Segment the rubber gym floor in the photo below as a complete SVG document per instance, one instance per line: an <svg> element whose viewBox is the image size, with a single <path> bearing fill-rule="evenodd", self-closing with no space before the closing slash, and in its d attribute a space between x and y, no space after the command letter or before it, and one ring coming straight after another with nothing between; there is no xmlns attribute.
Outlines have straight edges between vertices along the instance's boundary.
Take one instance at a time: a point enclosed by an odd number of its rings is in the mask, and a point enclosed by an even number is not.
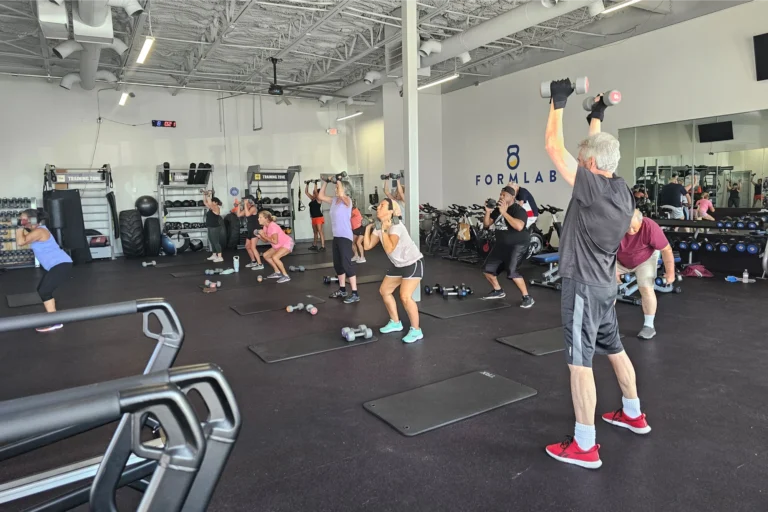
<svg viewBox="0 0 768 512"><path fill-rule="evenodd" d="M162 295L176 308L187 334L176 365L211 362L221 365L236 393L244 425L209 511L597 511L768 511L767 433L768 359L762 303L768 296L768 286L762 281L752 285L728 284L721 278L684 281L682 295L660 295L656 339L643 343L635 337L643 318L639 306L616 305L627 351L636 366L641 402L654 431L642 437L599 421L596 432L604 467L592 471L555 462L544 453L544 446L572 433L574 420L563 352L535 357L495 342L494 338L560 326L559 292L532 287L536 306L522 311L512 286L506 286L511 308L443 320L421 315L425 340L409 346L392 336L381 337L378 342L268 365L246 349L255 342L336 330L345 325L382 326L387 317L375 284L360 285L361 303L348 305L328 300L316 316L279 311L240 317L229 308L268 296L279 305L295 304L307 293L326 298L331 289L320 281L330 268L294 275L290 284L258 284L250 270L222 278L224 290L208 296L200 292L205 265L143 269L137 260L120 260L75 267L72 278L57 294L62 309ZM142 335L139 315L68 325L53 334L23 333L0 334L0 399L4 400L141 373L154 345ZM405 437L363 409L362 403L477 370L487 370L537 389L538 395L415 437ZM104 428L0 464L0 482L103 453L112 430ZM488 289L478 268L427 256L425 284L466 282L480 294ZM606 359L595 359L599 414L620 407L620 391ZM33 292L39 278L39 270L10 271L0 277L3 294ZM383 273L385 254L376 248L359 267L359 275ZM287 263L295 265L331 260L330 252L319 255L289 257ZM3 300L0 315L19 315L42 311L40 306L9 310ZM121 503L136 505L139 493L128 488L119 492ZM173 278L169 272L201 270L200 277ZM206 258L201 253L157 260L163 262ZM1 510L19 510L31 502L24 501ZM253 285L227 290L237 280ZM541 269L524 268L528 279Z"/></svg>

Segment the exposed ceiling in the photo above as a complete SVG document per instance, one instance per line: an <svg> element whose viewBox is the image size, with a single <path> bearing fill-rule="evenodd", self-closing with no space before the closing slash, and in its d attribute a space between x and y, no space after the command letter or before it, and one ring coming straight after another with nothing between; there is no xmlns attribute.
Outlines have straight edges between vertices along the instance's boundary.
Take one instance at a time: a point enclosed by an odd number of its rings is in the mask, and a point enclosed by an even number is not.
<svg viewBox="0 0 768 512"><path fill-rule="evenodd" d="M399 0L141 0L146 12L130 18L122 9L113 9L115 36L123 39L131 48L121 57L113 52L101 52L100 68L112 71L120 80L131 83L171 87L175 95L185 87L230 91L265 91L273 76L269 57L279 57L278 82L284 85L338 79L339 83L321 84L286 93L311 97L334 92L347 84L361 80L372 69L384 75L392 69L392 47L400 28ZM645 0L611 14L592 18L584 8L498 40L471 51L472 60L464 66L452 59L434 66L429 81L458 69L462 77L442 87L445 92L548 61L742 3L742 1L711 1ZM79 68L77 53L64 60L52 56L51 50L59 41L43 39L37 20L36 0L0 0L0 72L60 77ZM442 40L528 2L523 0L419 0L420 37ZM155 45L144 65L135 64L139 51L148 35L155 36ZM606 7L622 2L605 0Z"/></svg>

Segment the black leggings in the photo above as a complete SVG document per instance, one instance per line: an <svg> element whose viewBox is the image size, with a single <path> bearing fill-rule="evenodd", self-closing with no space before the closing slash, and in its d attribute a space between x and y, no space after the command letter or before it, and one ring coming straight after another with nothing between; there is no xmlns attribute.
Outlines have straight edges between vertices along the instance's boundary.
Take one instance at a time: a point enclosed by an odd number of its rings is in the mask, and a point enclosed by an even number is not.
<svg viewBox="0 0 768 512"><path fill-rule="evenodd" d="M53 293L62 283L68 279L72 268L72 263L65 262L54 266L50 270L46 271L37 288L38 293L42 301L45 302L54 298Z"/></svg>
<svg viewBox="0 0 768 512"><path fill-rule="evenodd" d="M332 243L333 259L334 269L337 275L346 275L347 278L356 277L356 267L354 263L351 259L354 254L351 240L341 237L334 237Z"/></svg>

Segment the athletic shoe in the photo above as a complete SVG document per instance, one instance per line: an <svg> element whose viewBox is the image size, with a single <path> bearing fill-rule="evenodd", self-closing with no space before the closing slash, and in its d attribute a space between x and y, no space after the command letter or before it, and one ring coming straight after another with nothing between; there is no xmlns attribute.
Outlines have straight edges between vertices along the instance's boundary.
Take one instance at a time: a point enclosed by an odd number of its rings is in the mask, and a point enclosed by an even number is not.
<svg viewBox="0 0 768 512"><path fill-rule="evenodd" d="M254 263L252 267L251 268L252 270L257 271L263 270L265 268L263 264Z"/></svg>
<svg viewBox="0 0 768 512"><path fill-rule="evenodd" d="M324 246L322 247L321 247L317 250L320 252L325 252L326 248Z"/></svg>
<svg viewBox="0 0 768 512"><path fill-rule="evenodd" d="M587 451L582 450L572 436L567 436L563 442L550 445L546 447L547 454L558 461L579 466L590 469L598 469L602 464L598 452L600 445L597 444Z"/></svg>
<svg viewBox="0 0 768 512"><path fill-rule="evenodd" d="M348 304L355 303L360 301L360 298L358 294L352 293L344 299L343 303Z"/></svg>
<svg viewBox="0 0 768 512"><path fill-rule="evenodd" d="M654 328L649 326L643 326L643 327L637 336L639 339L648 340L652 339L656 334L656 332Z"/></svg>
<svg viewBox="0 0 768 512"><path fill-rule="evenodd" d="M224 261L223 258L219 257L218 257L211 260L213 263L220 263Z"/></svg>
<svg viewBox="0 0 768 512"><path fill-rule="evenodd" d="M363 264L361 263L366 263L366 259L363 257L359 258L358 259L356 262L356 263Z"/></svg>
<svg viewBox="0 0 768 512"><path fill-rule="evenodd" d="M535 303L534 299L530 296L526 296L528 297L524 297L520 306L522 308L531 308Z"/></svg>
<svg viewBox="0 0 768 512"><path fill-rule="evenodd" d="M489 294L484 297L482 297L482 300L501 299L505 298L506 296L505 291L504 293L503 289L498 289L500 290L492 290Z"/></svg>
<svg viewBox="0 0 768 512"><path fill-rule="evenodd" d="M277 282L278 284L288 282L292 279L290 277L286 275L282 275L282 276Z"/></svg>
<svg viewBox="0 0 768 512"><path fill-rule="evenodd" d="M317 251L318 249L319 248L315 245L313 245L308 248L309 251Z"/></svg>
<svg viewBox="0 0 768 512"><path fill-rule="evenodd" d="M212 261L216 259L216 256L214 255L212 255L205 260L210 261Z"/></svg>
<svg viewBox="0 0 768 512"><path fill-rule="evenodd" d="M258 264L256 262L252 262L245 265L245 268L252 268L257 266Z"/></svg>
<svg viewBox="0 0 768 512"><path fill-rule="evenodd" d="M63 328L63 324L57 324L47 327L37 328L36 331L42 333L46 332L50 332Z"/></svg>
<svg viewBox="0 0 768 512"><path fill-rule="evenodd" d="M359 257L357 256L353 256L351 259L352 262L356 262L357 263L359 259Z"/></svg>
<svg viewBox="0 0 768 512"><path fill-rule="evenodd" d="M385 334L395 332L399 332L403 330L402 322L395 322L390 319L388 323L383 327L379 329L380 333Z"/></svg>
<svg viewBox="0 0 768 512"><path fill-rule="evenodd" d="M282 274L278 272L275 272L266 277L268 278L266 279L279 279L284 276Z"/></svg>
<svg viewBox="0 0 768 512"><path fill-rule="evenodd" d="M423 339L423 335L422 330L411 327L409 330L408 334L404 337L402 339L403 342L408 344L413 343L419 340Z"/></svg>
<svg viewBox="0 0 768 512"><path fill-rule="evenodd" d="M647 423L645 414L642 414L638 417L633 419L625 415L622 408L616 411L602 415L603 420L613 425L628 429L637 434L646 434L650 432L651 428Z"/></svg>
<svg viewBox="0 0 768 512"><path fill-rule="evenodd" d="M339 289L329 295L329 298L344 298L348 297L346 292Z"/></svg>

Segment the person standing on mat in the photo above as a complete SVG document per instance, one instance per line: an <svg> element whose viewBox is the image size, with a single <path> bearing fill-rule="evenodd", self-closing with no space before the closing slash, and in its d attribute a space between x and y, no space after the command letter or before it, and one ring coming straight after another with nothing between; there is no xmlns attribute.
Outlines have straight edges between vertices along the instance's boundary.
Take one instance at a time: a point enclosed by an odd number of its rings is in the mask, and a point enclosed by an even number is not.
<svg viewBox="0 0 768 512"><path fill-rule="evenodd" d="M217 198L212 196L212 191L205 191L203 195L204 206L208 208L206 215L206 226L209 240L211 247L212 255L207 260L217 263L223 262L221 240L221 232L220 215L222 202Z"/></svg>
<svg viewBox="0 0 768 512"><path fill-rule="evenodd" d="M22 212L19 219L20 225L16 232L16 243L17 247L29 246L45 272L37 287L37 291L44 305L46 312L51 313L56 312L56 304L53 293L62 283L68 279L72 269L72 258L60 248L57 242L45 225L48 219L47 213L41 208L39 209L29 209ZM39 332L49 332L63 328L63 324L57 324L35 329Z"/></svg>
<svg viewBox="0 0 768 512"><path fill-rule="evenodd" d="M495 208L486 207L483 225L487 229L493 224L495 228L496 241L484 264L483 274L492 286L492 291L482 299L484 300L501 299L507 296L498 281L498 277L502 272L507 272L507 278L513 281L522 294L522 301L520 307L528 309L533 306L535 302L528 292L524 278L518 269L525 259L530 241L530 233L527 229L528 213L515 199L515 189L507 185L502 190Z"/></svg>
<svg viewBox="0 0 768 512"><path fill-rule="evenodd" d="M576 420L574 434L563 441L546 447L547 454L559 461L593 469L602 466L595 438L596 387L592 368L592 360L595 353L607 355L621 387L623 407L602 416L604 421L639 434L647 434L651 430L640 407L634 368L621 343L615 307L616 293L616 254L634 213L634 198L626 182L615 174L620 158L619 142L612 135L600 132L606 106L599 94L588 118L590 124L589 137L579 144L578 162L566 149L563 134L563 109L573 90L570 79L552 81L550 87L552 96L545 136L545 148L557 170L573 190L563 225L560 243L560 274L562 278L561 313L565 336L566 358L570 371L570 385Z"/></svg>
<svg viewBox="0 0 768 512"><path fill-rule="evenodd" d="M662 187L659 193L659 204L660 208L670 212L670 219L683 220L685 216L683 209L683 198L689 194L684 186L678 182L678 177L676 173L671 175L670 182Z"/></svg>
<svg viewBox="0 0 768 512"><path fill-rule="evenodd" d="M728 208L738 208L740 203L741 182L733 182L729 179L727 182L729 191L728 204Z"/></svg>
<svg viewBox="0 0 768 512"><path fill-rule="evenodd" d="M310 194L308 190L308 181L305 185L305 193L310 200L309 204L309 208L313 232L313 245L309 247L309 251L325 251L325 241L323 229L324 223L324 217L321 204L318 200L318 192L317 181L314 181L314 191ZM318 241L322 244L318 247Z"/></svg>
<svg viewBox="0 0 768 512"><path fill-rule="evenodd" d="M664 280L667 285L675 281L675 268L673 251L664 233L656 222L648 218L644 218L640 210L635 210L630 225L629 229L621 241L618 249L616 271L618 278L622 275L631 273L635 274L642 301L642 307L644 315L644 324L637 337L644 340L651 340L656 334L654 322L657 306L656 296L654 287L659 257L661 255L665 270Z"/></svg>
<svg viewBox="0 0 768 512"><path fill-rule="evenodd" d="M244 199L243 203L237 209L237 217L246 217L246 230L247 228L245 248L250 258L250 262L244 266L256 271L264 269L257 246L258 238L258 232L261 227L259 223L258 212L255 199L252 195L248 195Z"/></svg>
<svg viewBox="0 0 768 512"><path fill-rule="evenodd" d="M351 223L353 234L353 251L354 255L352 261L356 263L366 263L363 239L363 235L365 234L365 228L362 226L363 222L363 218L361 213L356 204L355 200L353 198L353 206L351 216Z"/></svg>
<svg viewBox="0 0 768 512"><path fill-rule="evenodd" d="M403 326L399 318L397 305L393 293L400 286L400 298L411 325L408 334L401 339L405 343L411 343L423 339L423 334L420 328L418 307L412 296L420 284L424 274L423 256L416 244L411 238L405 226L399 222L400 206L390 199L385 199L377 206L376 215L381 224L379 229L373 223L365 227L364 238L365 250L371 250L380 241L391 263L380 287L380 293L390 318L389 322L379 330L384 334L403 331Z"/></svg>
<svg viewBox="0 0 768 512"><path fill-rule="evenodd" d="M329 203L333 237L332 247L334 268L339 280L339 290L330 294L330 298L343 298L346 304L359 302L360 298L357 291L356 270L356 263L352 261L353 253L353 234L351 224L352 200L350 196L351 190L351 184L337 177L335 185L335 197L331 197L326 194L329 181L327 181L320 190L318 196L319 201ZM346 284L348 278L351 288L351 294L347 294Z"/></svg>
<svg viewBox="0 0 768 512"><path fill-rule="evenodd" d="M292 252L294 245L293 239L284 232L281 226L276 223L274 218L270 212L263 210L258 214L258 220L262 228L258 235L259 239L272 245L264 254L264 258L273 269L274 273L266 277L269 279L277 279L277 283L285 283L291 280L281 260L286 256Z"/></svg>

